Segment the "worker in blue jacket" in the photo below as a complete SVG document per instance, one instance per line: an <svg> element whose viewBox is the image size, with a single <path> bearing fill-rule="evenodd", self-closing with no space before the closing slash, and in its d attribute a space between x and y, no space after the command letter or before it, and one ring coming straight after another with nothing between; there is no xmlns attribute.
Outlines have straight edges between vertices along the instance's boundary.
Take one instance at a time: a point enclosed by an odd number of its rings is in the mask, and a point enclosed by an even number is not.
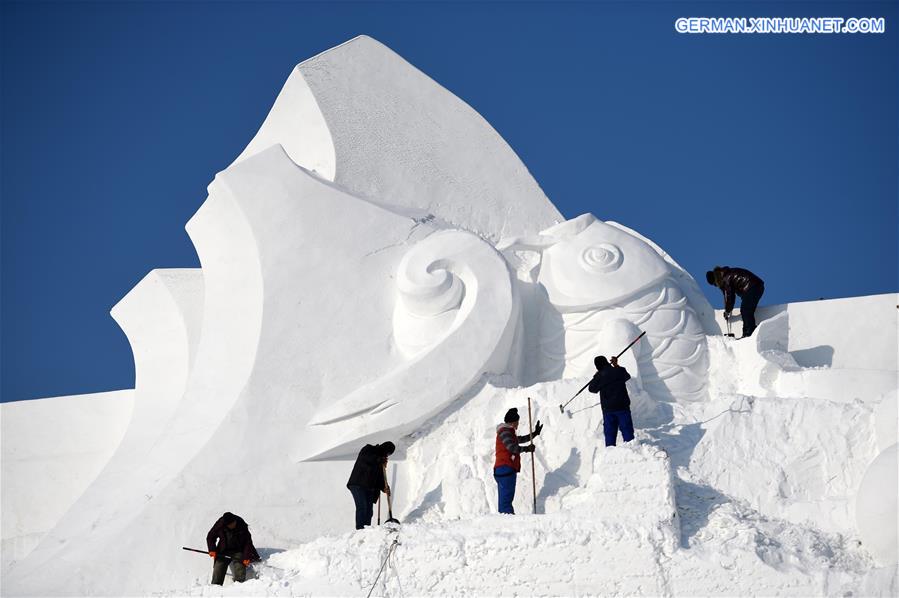
<svg viewBox="0 0 899 598"><path fill-rule="evenodd" d="M625 382L631 378L625 367L618 366L617 357L611 357L611 364L605 356L597 356L594 361L597 371L587 388L592 393L599 393L601 407L603 414L603 427L606 446L615 446L619 429L624 442L628 442L634 439L634 431L630 408L630 401Z"/></svg>

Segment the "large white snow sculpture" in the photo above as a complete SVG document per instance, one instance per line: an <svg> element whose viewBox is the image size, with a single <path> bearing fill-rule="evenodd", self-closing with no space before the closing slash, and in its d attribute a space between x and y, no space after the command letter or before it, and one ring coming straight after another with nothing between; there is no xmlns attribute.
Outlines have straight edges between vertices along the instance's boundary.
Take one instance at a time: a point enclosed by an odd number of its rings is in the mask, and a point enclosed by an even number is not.
<svg viewBox="0 0 899 598"><path fill-rule="evenodd" d="M364 198L396 206L421 209L458 228L468 230L496 243L502 236L534 233L563 219L514 152L488 122L471 107L381 43L367 36L360 36L301 63L293 70L265 122L237 161L279 143L296 163Z"/></svg>
<svg viewBox="0 0 899 598"><path fill-rule="evenodd" d="M622 360L638 377L644 389L658 400L698 400L704 398L708 360L703 326L694 308L674 277L671 266L647 243L626 231L586 214L532 236L509 240L502 245L507 250L532 250L540 252L541 258L536 280L545 292L545 300L539 312L538 366L540 379L547 380L562 377L587 377L594 371L593 358L597 353L614 354L642 331L646 331L646 342L639 343Z"/></svg>
<svg viewBox="0 0 899 598"><path fill-rule="evenodd" d="M851 532L851 492L875 453L870 410L834 384L839 403L805 395L740 402L729 396L658 409L670 411L672 424L653 429L638 412L643 392L634 392L638 441L609 450L601 446L602 411L586 400L573 421L556 409L560 398L571 396L581 380L543 380L592 374L592 355L614 353L644 329L649 337L621 360L635 373L635 385L659 399L692 401L705 396L708 347L721 350L726 341L701 336L718 330L694 281L662 250L636 232L586 215L549 229L561 218L512 151L476 112L377 42L363 36L297 66L257 135L236 161L213 180L207 200L186 226L202 263L202 272L153 272L113 310L136 352L138 402L127 435L106 467L62 519L58 518L89 481L80 475L38 525L7 530L8 504L19 507L36 492L7 493L7 471L23 478L25 452L8 468L8 421L4 419L3 550L30 547L52 522L59 522L31 553L4 572L4 595L106 595L185 594L209 580L209 559L177 548L201 544L211 523L226 509L244 515L264 556L312 540L331 551L327 536L351 530L353 506L345 487L355 453L363 443L394 440L401 448L392 467L395 511L423 521L461 517L459 543L440 526L410 525L409 547L428 559L464 553L477 559L509 529L496 510L492 471L495 425L507 408L534 398L534 415L548 423L535 466L542 517L517 519L519 547L537 546L533 584L559 562L557 547L572 557L556 585L527 586L557 593L721 594L737 586L743 594L834 593L838 585L821 586L816 552L782 550L767 539L788 537L801 526L756 537L707 500L729 500L710 485L738 494L767 515L804 522L842 532ZM796 330L759 328L757 339L714 354L740 361L740 351L753 352L751 388L770 393L788 387L800 393L810 379L783 350L797 335L813 345L833 344L834 365L847 358L841 344L806 334L820 318L817 306ZM453 558L417 572L423 593L457 589L475 593L502 587L459 575L462 585L433 586L431 576L459 569ZM757 584L752 572L772 570L798 554L800 583ZM356 563L346 569L328 553L321 575L356 576ZM91 478L111 451L121 432L92 452ZM377 530L355 534L345 555L377 543ZM299 587L247 585L230 592L289 594ZM689 517L696 551L683 551L679 511ZM883 364L875 389L895 380L895 365ZM527 512L532 498L522 484L516 506ZM860 310L845 304L832 313L865 319ZM775 440L801 431L783 453ZM749 568L730 569L732 549ZM857 380L832 371L820 381ZM762 448L752 467L739 460ZM540 377L540 383L522 389L524 377ZM810 347L807 360L828 354ZM869 356L851 358L859 371ZM678 578L709 582L678 586Z"/></svg>

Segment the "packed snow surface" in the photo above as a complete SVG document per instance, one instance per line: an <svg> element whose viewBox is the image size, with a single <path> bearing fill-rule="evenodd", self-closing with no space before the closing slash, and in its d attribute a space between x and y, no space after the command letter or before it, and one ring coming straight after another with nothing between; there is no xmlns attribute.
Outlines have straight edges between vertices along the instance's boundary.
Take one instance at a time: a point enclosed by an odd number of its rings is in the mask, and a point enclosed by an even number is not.
<svg viewBox="0 0 899 598"><path fill-rule="evenodd" d="M799 464L826 453L826 446L809 447L802 426L857 437L873 431L872 419L835 421L829 409L846 406L809 399L805 410L792 406L779 414L779 426L754 419L751 396L723 394L704 405L679 406L668 422L639 429L635 442L615 447L601 447L602 415L591 396L575 401L564 416L557 403L579 389L575 380L541 384L527 388L504 388L487 383L463 404L449 410L410 447L406 461L392 466L400 524L324 536L300 546L273 553L256 568L257 579L213 589L202 580L177 592L199 596L365 595L370 589L377 596L516 595L840 595L894 595L897 589L896 567L879 567L854 534L822 530L830 514L843 508L842 495L787 495L771 501L764 493L766 479L790 479L796 492L817 489L829 471L821 469L790 478ZM537 515L532 514L530 458L526 457L519 477L514 516L494 514L496 487L492 477L493 423L508 405L526 409L528 395L546 428L536 442ZM748 441L730 417L745 417L744 428L752 428L754 454L734 458L729 445ZM791 521L787 502L811 507L804 521ZM713 343L712 360L728 357L730 340ZM731 474L744 473L742 483L732 482L726 492L717 484ZM772 471L763 475L748 466L756 459ZM870 443L862 442L858 452L876 453ZM636 414L646 398L636 391ZM849 462L846 469L865 469Z"/></svg>

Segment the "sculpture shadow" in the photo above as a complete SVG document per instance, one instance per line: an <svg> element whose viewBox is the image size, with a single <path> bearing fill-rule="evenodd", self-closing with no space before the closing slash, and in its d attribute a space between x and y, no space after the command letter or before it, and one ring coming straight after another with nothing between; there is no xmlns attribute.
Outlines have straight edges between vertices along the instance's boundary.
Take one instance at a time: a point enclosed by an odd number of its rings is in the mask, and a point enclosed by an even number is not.
<svg viewBox="0 0 899 598"><path fill-rule="evenodd" d="M677 508L680 521L680 548L689 548L693 537L708 524L710 514L720 505L731 501L727 497L710 486L697 484L675 477L674 481L677 500Z"/></svg>
<svg viewBox="0 0 899 598"><path fill-rule="evenodd" d="M674 473L674 487L681 528L680 544L682 548L689 548L691 540L696 533L707 525L710 514L720 505L731 501L728 497L710 486L684 480L677 473L678 468L688 468L695 449L705 434L703 425L728 413L744 413L743 408L729 408L704 421L682 426L669 424L646 430L651 438L646 443L663 450L669 455Z"/></svg>
<svg viewBox="0 0 899 598"><path fill-rule="evenodd" d="M560 490L566 487L576 487L580 485L578 477L576 473L580 467L581 461L580 453L574 448L572 448L568 457L564 463L556 469L546 473L539 492L537 496L537 509L538 513L546 513L545 505L547 499L558 494Z"/></svg>
<svg viewBox="0 0 899 598"><path fill-rule="evenodd" d="M820 345L812 348L790 351L790 353L799 366L808 368L817 367L831 367L833 362L834 348L829 345Z"/></svg>
<svg viewBox="0 0 899 598"><path fill-rule="evenodd" d="M442 501L442 482L433 489L427 493L425 495L414 509L404 515L403 520L407 522L413 522L422 518L431 508L439 506Z"/></svg>

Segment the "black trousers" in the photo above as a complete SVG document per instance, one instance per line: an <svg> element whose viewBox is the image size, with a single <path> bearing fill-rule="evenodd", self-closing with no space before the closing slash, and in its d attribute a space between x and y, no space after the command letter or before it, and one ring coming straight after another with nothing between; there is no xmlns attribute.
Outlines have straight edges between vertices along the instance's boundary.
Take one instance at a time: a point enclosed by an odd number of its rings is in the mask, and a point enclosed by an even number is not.
<svg viewBox="0 0 899 598"><path fill-rule="evenodd" d="M751 286L742 296L740 308L743 325L743 337L750 336L756 327L755 311L764 292L764 284Z"/></svg>
<svg viewBox="0 0 899 598"><path fill-rule="evenodd" d="M359 486L348 486L355 504L355 529L362 529L366 526L370 526L373 514L373 505L377 500L379 491Z"/></svg>
<svg viewBox="0 0 899 598"><path fill-rule="evenodd" d="M242 564L243 557L242 552L238 551L215 556L216 557L213 568L212 584L217 585L223 585L227 571L230 565L235 582L240 583L244 582L246 578L246 567Z"/></svg>

